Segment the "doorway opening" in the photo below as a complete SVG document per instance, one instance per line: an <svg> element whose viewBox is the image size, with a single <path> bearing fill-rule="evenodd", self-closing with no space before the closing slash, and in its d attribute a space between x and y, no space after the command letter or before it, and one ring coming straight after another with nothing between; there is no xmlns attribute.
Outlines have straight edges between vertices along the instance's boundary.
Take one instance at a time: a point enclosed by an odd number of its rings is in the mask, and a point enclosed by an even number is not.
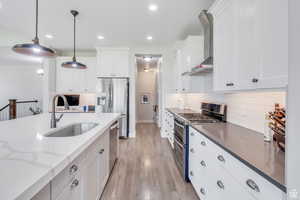
<svg viewBox="0 0 300 200"><path fill-rule="evenodd" d="M160 87L160 83L159 70L161 65L162 59L162 55L146 54L136 54L136 64L137 68L136 79L136 120L137 124L142 123L153 123L159 126L159 111Z"/></svg>

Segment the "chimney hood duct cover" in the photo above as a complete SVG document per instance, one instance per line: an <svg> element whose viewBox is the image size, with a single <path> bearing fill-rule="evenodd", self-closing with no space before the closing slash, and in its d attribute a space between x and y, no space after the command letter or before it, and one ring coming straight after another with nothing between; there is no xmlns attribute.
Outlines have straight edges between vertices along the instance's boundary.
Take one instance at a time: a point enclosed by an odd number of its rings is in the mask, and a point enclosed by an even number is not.
<svg viewBox="0 0 300 200"><path fill-rule="evenodd" d="M200 13L199 18L203 28L204 40L204 61L200 64L203 65L213 65L213 16L205 10L204 10Z"/></svg>

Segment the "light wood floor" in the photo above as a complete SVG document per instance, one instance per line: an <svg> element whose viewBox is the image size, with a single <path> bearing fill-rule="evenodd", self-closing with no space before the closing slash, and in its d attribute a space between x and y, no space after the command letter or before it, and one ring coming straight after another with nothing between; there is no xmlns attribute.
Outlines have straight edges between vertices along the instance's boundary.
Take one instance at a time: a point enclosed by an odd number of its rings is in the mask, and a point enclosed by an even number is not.
<svg viewBox="0 0 300 200"><path fill-rule="evenodd" d="M184 182L175 165L171 149L170 148L167 139L161 139L160 136L159 129L153 124L137 124L137 135L136 139L120 140L120 156L108 183L103 193L101 200L198 200L197 196L192 188L191 184Z"/></svg>

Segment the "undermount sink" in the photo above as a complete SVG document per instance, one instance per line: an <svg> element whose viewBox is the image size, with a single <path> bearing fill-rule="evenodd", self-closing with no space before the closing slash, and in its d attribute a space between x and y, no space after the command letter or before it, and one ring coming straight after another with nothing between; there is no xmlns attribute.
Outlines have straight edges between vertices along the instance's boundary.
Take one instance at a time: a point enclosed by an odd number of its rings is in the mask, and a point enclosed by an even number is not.
<svg viewBox="0 0 300 200"><path fill-rule="evenodd" d="M80 135L85 133L89 131L99 125L96 123L77 123L64 127L60 128L49 133L44 136L47 137L71 137Z"/></svg>

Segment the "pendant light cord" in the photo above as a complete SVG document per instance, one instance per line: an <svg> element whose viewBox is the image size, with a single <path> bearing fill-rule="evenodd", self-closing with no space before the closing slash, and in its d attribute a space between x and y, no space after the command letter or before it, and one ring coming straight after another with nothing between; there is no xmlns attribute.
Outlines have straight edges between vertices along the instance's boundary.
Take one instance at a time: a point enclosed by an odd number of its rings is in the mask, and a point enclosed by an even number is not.
<svg viewBox="0 0 300 200"><path fill-rule="evenodd" d="M36 20L35 33L35 37L33 41L34 43L38 44L39 43L38 34L38 13L39 15L38 9L39 7L38 0L36 0Z"/></svg>
<svg viewBox="0 0 300 200"><path fill-rule="evenodd" d="M73 60L75 63L76 59L76 17L74 14L74 43L73 56Z"/></svg>

